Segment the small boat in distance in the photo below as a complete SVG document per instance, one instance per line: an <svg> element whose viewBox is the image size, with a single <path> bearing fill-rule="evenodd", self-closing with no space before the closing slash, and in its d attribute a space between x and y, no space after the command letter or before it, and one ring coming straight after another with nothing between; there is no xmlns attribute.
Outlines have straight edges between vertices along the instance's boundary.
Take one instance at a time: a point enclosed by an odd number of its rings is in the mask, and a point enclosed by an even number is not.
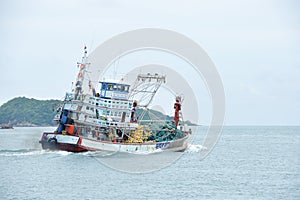
<svg viewBox="0 0 300 200"><path fill-rule="evenodd" d="M182 100L180 96L175 97L174 111L175 109L174 119L170 121L154 115L151 109L148 108L160 86L166 82L166 76L155 74L138 74L136 79L132 86L122 80L104 80L102 81L88 80L86 73L92 73L87 70L89 64L87 61L87 50L85 46L82 62L78 63L79 71L76 78L75 87L71 92L67 92L62 105L58 106L56 115L54 119L58 124L57 129L53 132L44 132L40 141L43 149L56 149L74 152L93 151L124 152L131 152L152 153L163 150L184 151L187 147L186 141L191 133L191 130L186 131L182 120L181 105ZM84 83L88 83L90 90L87 92L82 89ZM95 82L99 85L97 91L92 84Z"/></svg>
<svg viewBox="0 0 300 200"><path fill-rule="evenodd" d="M13 126L9 124L2 124L0 128L1 129L13 129Z"/></svg>

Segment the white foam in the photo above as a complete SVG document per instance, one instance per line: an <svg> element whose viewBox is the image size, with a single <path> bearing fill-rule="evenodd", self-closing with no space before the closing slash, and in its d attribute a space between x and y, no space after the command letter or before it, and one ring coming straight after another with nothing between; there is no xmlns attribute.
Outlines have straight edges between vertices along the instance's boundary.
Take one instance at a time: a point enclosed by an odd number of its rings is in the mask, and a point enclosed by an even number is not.
<svg viewBox="0 0 300 200"><path fill-rule="evenodd" d="M21 152L15 151L16 152L12 151L2 152L1 151L0 156L10 157L15 156L27 156L40 155L45 153L45 151L41 150L32 150L28 151L23 151L25 152L19 151Z"/></svg>
<svg viewBox="0 0 300 200"><path fill-rule="evenodd" d="M95 157L103 157L110 156L119 152L115 152L101 151L86 151L88 152L84 152L77 155L81 155Z"/></svg>
<svg viewBox="0 0 300 200"><path fill-rule="evenodd" d="M198 152L207 150L207 147L200 145L193 144L189 144L185 152L190 153L198 153Z"/></svg>
<svg viewBox="0 0 300 200"><path fill-rule="evenodd" d="M52 151L52 152L63 156L67 156L68 155L73 154L73 152L63 151Z"/></svg>
<svg viewBox="0 0 300 200"><path fill-rule="evenodd" d="M18 150L6 150L8 151L3 150L0 152L0 156L10 157L29 156L33 156L45 154L57 154L62 156L66 156L72 154L72 152L62 151L58 151L40 150L39 149L33 150L22 149Z"/></svg>
<svg viewBox="0 0 300 200"><path fill-rule="evenodd" d="M157 153L163 152L163 150L159 148L160 149L156 149L152 151L143 151L139 150L131 152L124 152L127 153L141 155L147 155Z"/></svg>

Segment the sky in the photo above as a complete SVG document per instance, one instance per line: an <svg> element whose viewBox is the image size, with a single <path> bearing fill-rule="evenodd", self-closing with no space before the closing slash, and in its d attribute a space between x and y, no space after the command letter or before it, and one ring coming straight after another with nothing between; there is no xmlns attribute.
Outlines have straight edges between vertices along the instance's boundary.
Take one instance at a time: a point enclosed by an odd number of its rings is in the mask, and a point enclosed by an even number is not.
<svg viewBox="0 0 300 200"><path fill-rule="evenodd" d="M225 90L226 100L226 125L300 125L300 60L299 56L300 48L300 3L296 0L281 1L277 0L235 0L221 1L211 0L185 1L171 0L160 1L154 0L149 1L93 0L67 0L63 1L55 0L48 1L28 0L0 0L0 92L0 105L15 97L23 96L31 98L44 99L62 99L66 91L70 89L77 72L76 63L81 59L83 46L87 45L91 51L103 42L115 35L128 31L141 28L158 28L172 30L182 34L197 42L207 53L214 63L222 79ZM203 105L203 124L209 124L209 102ZM119 64L130 62L125 59Z"/></svg>

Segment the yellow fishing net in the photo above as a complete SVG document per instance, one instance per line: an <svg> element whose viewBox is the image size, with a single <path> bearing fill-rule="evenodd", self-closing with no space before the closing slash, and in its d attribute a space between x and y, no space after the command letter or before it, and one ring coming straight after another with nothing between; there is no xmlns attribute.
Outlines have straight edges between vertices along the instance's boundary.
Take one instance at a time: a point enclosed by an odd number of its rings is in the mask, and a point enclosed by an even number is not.
<svg viewBox="0 0 300 200"><path fill-rule="evenodd" d="M147 141L148 138L151 134L151 130L149 128L142 126L138 126L138 128L130 134L130 137L124 142L131 143L142 143L146 141Z"/></svg>

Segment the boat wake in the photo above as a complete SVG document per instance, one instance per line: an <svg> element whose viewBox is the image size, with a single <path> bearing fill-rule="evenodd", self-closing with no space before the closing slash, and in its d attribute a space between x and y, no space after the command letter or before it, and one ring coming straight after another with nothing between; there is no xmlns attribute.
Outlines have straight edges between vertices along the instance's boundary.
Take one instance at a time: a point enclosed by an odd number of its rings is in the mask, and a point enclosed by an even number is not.
<svg viewBox="0 0 300 200"><path fill-rule="evenodd" d="M46 154L54 154L62 156L72 155L77 153L70 152L57 150L53 151L49 150L33 149L17 149L13 150L0 150L0 157L4 157L25 156L34 156ZM92 157L105 157L114 155L119 153L121 152L115 152L95 151L87 151L89 152L78 153L81 155ZM201 145L191 144L190 143L185 151L187 153L196 153L207 150L207 148ZM146 155L160 153L163 151L160 149L158 149L153 152L149 153L149 152L142 151L130 152L124 154L139 155Z"/></svg>
<svg viewBox="0 0 300 200"><path fill-rule="evenodd" d="M189 144L185 152L188 153L199 153L199 152L207 150L207 147L200 145L193 144Z"/></svg>
<svg viewBox="0 0 300 200"><path fill-rule="evenodd" d="M145 156L149 155L153 155L163 153L167 153L172 152L174 151L164 151L160 149L156 149L155 151L149 152L142 151L128 152L120 152L118 151L114 152L96 151L90 151L78 154L92 157L98 157L98 158L111 156L118 155L124 155L131 156L129 155L135 156L133 155L141 156L145 155ZM188 146L186 150L184 151L187 153L198 153L202 151L206 151L207 149L205 146L193 144L188 144ZM175 151L174 153L176 153Z"/></svg>
<svg viewBox="0 0 300 200"><path fill-rule="evenodd" d="M88 152L78 153L78 154L91 157L104 157L113 155L119 152L115 152L99 151L86 151Z"/></svg>
<svg viewBox="0 0 300 200"><path fill-rule="evenodd" d="M151 152L142 151L128 152L129 154L140 155L146 155L159 153L164 151L161 149L157 149Z"/></svg>
<svg viewBox="0 0 300 200"><path fill-rule="evenodd" d="M15 150L0 150L0 157L9 157L26 156L33 156L45 154L57 154L63 156L70 155L68 154L73 154L72 152L60 151L53 151L37 149L19 149Z"/></svg>
<svg viewBox="0 0 300 200"><path fill-rule="evenodd" d="M117 151L115 152L99 151L89 151L82 153L78 153L81 155L83 155L93 157L106 157L116 155L116 154L121 155L147 155L159 153L164 151L160 150L162 149L157 149L157 150L150 152L141 151L129 152L121 152Z"/></svg>

